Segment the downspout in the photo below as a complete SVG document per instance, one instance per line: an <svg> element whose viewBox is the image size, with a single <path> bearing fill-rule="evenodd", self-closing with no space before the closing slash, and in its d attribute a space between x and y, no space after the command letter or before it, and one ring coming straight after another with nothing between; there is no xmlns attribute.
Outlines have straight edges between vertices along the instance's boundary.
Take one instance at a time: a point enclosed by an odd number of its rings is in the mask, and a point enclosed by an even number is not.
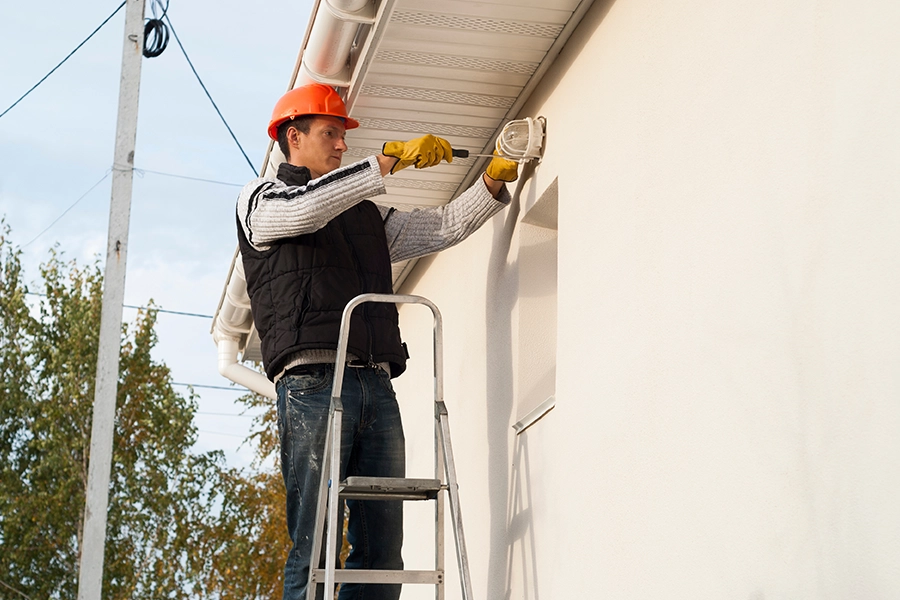
<svg viewBox="0 0 900 600"><path fill-rule="evenodd" d="M252 327L252 318L241 256L236 254L222 302L216 318L213 335L218 351L218 369L221 375L237 384L242 385L254 392L272 399L276 398L274 384L262 374L241 364L238 360L238 354L241 343Z"/></svg>
<svg viewBox="0 0 900 600"><path fill-rule="evenodd" d="M238 361L238 341L228 338L217 341L218 355L218 369L221 375L234 382L247 388L256 393L274 400L276 399L275 385L260 373L245 366Z"/></svg>

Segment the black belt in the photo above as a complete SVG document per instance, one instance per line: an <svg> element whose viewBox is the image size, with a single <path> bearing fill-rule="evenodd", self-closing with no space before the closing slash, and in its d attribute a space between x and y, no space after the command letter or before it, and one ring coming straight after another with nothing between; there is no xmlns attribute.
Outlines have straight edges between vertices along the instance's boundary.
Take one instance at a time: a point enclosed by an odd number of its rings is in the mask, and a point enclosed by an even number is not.
<svg viewBox="0 0 900 600"><path fill-rule="evenodd" d="M390 370L388 362L381 363L377 363L370 361L359 359L355 359L346 361L346 366L350 368L358 368L362 369L367 368L376 369L383 369L390 375Z"/></svg>
<svg viewBox="0 0 900 600"><path fill-rule="evenodd" d="M387 362L381 363L377 363L370 361L359 359L347 360L345 364L347 368L364 369L374 369L372 370L382 369L390 375L390 368ZM285 371L283 376L294 375L300 374L307 368L323 365L334 367L334 362L327 363L307 363L296 365Z"/></svg>

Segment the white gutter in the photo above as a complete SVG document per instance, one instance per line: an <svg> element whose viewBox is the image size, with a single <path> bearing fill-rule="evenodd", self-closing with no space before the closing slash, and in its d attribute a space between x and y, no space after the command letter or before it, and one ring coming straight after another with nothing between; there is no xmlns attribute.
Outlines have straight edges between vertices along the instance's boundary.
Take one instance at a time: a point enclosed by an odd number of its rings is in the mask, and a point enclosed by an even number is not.
<svg viewBox="0 0 900 600"><path fill-rule="evenodd" d="M329 84L338 87L349 87L351 78L349 60L352 47L361 26L373 24L376 16L374 4L369 0L321 0L320 8L315 15L301 63L301 72L312 81Z"/></svg>

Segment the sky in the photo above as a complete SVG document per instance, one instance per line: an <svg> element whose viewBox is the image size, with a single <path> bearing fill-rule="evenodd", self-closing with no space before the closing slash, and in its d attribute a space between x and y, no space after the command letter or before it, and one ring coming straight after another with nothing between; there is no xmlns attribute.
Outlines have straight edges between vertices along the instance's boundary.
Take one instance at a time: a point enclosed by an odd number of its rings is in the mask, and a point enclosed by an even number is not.
<svg viewBox="0 0 900 600"><path fill-rule="evenodd" d="M143 59L141 80L125 296L125 305L144 306L151 300L164 310L210 315L215 312L236 245L234 205L240 186L255 176L198 83L174 38L160 58ZM0 120L0 214L12 229L12 242L22 248L27 282L34 283L53 246L83 267L105 258L110 197L110 177L104 178L112 165L125 13L124 7L62 66ZM250 3L233 0L170 0L168 15L195 68L256 169L261 168L268 143L266 128L274 103L287 88L311 12L312 0L260 0ZM6 4L0 13L0 113L12 104L66 56L115 10L122 0L49 1ZM156 331L159 341L153 357L170 367L174 382L228 387L231 383L218 374L216 350L210 334L211 319L159 313ZM197 387L199 436L195 451L222 450L231 466L248 467L253 451L241 443L251 427L251 418L236 415L244 408L234 403L238 392ZM155 174L149 170L221 182L209 183ZM123 318L132 321L137 311L125 308ZM99 184L61 217L67 209L101 180Z"/></svg>

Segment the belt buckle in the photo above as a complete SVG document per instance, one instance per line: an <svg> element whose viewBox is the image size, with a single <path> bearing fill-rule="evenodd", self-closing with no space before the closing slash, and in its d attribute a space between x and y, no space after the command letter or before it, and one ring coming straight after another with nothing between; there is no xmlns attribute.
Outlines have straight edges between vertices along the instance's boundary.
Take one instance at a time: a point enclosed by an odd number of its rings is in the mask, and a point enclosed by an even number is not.
<svg viewBox="0 0 900 600"><path fill-rule="evenodd" d="M355 360L350 360L346 362L346 366L352 368L366 368L370 367L371 363L367 361L360 359L353 359Z"/></svg>

